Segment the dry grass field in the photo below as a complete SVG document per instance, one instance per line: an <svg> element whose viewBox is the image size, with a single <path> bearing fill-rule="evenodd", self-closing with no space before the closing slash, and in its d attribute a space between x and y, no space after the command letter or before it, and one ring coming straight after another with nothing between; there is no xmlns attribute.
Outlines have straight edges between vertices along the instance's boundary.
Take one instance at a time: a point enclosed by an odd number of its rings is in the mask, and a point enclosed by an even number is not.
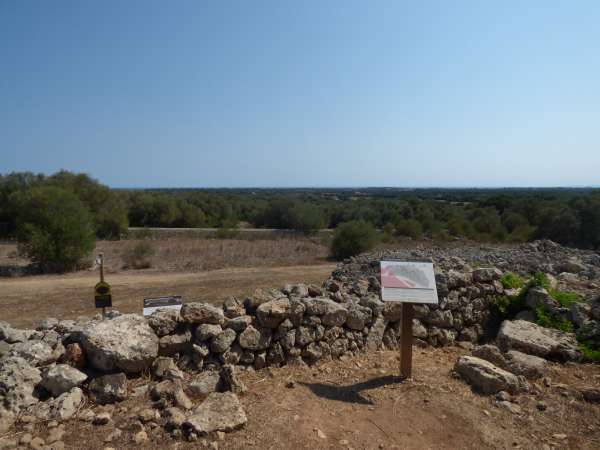
<svg viewBox="0 0 600 450"><path fill-rule="evenodd" d="M215 239L184 237L168 237L144 240L154 253L149 259L151 271L167 272L177 271L192 272L234 267L283 266L326 263L329 248L320 239L301 236L292 236L271 239ZM93 254L101 252L105 253L105 264L108 272L115 273L126 270L127 256L131 254L136 245L143 241L137 239L116 241L98 241ZM0 266L25 266L29 261L18 256L16 245L11 243L0 244Z"/></svg>
<svg viewBox="0 0 600 450"><path fill-rule="evenodd" d="M287 283L305 282L319 284L329 276L336 264L327 260L327 248L317 240L301 237L291 237L278 239L221 239L167 238L149 240L155 252L150 258L151 268L136 270L126 268L126 256L139 240L99 241L95 253L104 252L106 264L106 278L113 288L113 307L122 312L141 312L143 298L167 295L182 295L185 301L197 300L219 303L229 296L243 296L251 294L256 288L282 286ZM45 317L69 318L94 314L93 287L99 276L97 267L63 275L33 275L0 279L0 319L19 327L29 327ZM29 261L17 256L15 244L1 244L0 249L0 266L25 266Z"/></svg>

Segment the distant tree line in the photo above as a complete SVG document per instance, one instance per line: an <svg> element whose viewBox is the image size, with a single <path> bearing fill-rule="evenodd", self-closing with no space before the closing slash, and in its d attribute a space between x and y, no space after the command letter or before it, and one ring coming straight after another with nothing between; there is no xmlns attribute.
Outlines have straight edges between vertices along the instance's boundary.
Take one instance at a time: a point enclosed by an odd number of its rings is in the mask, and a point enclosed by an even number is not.
<svg viewBox="0 0 600 450"><path fill-rule="evenodd" d="M170 190L120 191L128 210L129 222L133 227L231 227L243 222L257 228L291 229L310 232L323 228L336 228L339 224L351 221L365 221L389 235L404 236L416 239L424 237L442 240L460 238L482 241L506 241L521 242L535 239L548 238L565 245L596 249L600 248L600 190L532 190L502 193L491 191L485 195L480 192L448 190L446 199L442 191L415 192L396 197L355 195L351 192L331 196L330 191L316 192L262 192L258 191L214 192L207 190Z"/></svg>
<svg viewBox="0 0 600 450"><path fill-rule="evenodd" d="M600 250L600 189L499 189L495 190L425 189L280 189L153 189L139 190L111 189L86 175L61 171L51 176L29 173L13 173L0 176L0 238L18 238L22 250L50 269L60 270L61 260L65 270L77 264L78 254L88 252L95 239L119 239L127 234L128 227L202 227L235 228L241 223L258 228L292 229L310 233L322 228L336 228L341 224L353 222L356 230L364 230L367 224L377 229L384 238L401 236L419 239L424 237L441 240L463 238L481 241L525 241L541 238L548 238L565 245ZM66 244L76 238L80 252ZM345 229L345 236L355 235L354 230ZM50 235L60 235L60 229L64 234L53 240Z"/></svg>

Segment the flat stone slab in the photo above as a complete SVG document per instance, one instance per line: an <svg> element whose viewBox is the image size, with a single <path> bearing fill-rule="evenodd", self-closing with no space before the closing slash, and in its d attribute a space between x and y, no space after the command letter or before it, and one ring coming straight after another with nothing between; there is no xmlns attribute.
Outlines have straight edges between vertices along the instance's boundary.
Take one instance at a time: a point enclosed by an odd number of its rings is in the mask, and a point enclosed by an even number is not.
<svg viewBox="0 0 600 450"><path fill-rule="evenodd" d="M524 390L525 386L517 376L505 370L498 367L486 360L471 356L461 356L458 360L455 366L456 372L465 380L474 387L474 389L484 394L494 394L501 391L505 391L514 394Z"/></svg>
<svg viewBox="0 0 600 450"><path fill-rule="evenodd" d="M225 393L213 393L209 395L205 401L196 408L184 424L185 428L199 434L204 434L216 431L229 432L244 426L247 422L247 418L237 396L229 391Z"/></svg>
<svg viewBox="0 0 600 450"><path fill-rule="evenodd" d="M566 333L556 330L542 327L536 324L522 320L517 320L509 321L507 320L502 323L497 338L499 346L503 351L514 350L544 358L555 358L563 361L572 360L579 361L582 357L574 334L570 333Z"/></svg>

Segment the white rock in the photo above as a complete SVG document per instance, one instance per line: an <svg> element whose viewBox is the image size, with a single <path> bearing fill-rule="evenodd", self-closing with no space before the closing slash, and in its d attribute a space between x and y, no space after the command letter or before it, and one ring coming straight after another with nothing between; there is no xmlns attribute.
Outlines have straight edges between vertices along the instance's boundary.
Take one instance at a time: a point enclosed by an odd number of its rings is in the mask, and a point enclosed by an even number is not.
<svg viewBox="0 0 600 450"><path fill-rule="evenodd" d="M208 370L199 373L190 383L188 387L191 394L196 396L207 395L218 390L220 387L221 380L220 373L216 371Z"/></svg>
<svg viewBox="0 0 600 450"><path fill-rule="evenodd" d="M205 401L196 408L184 424L184 427L199 434L204 434L216 431L231 431L239 428L245 425L247 421L246 415L236 395L232 393L228 392L226 393L213 393L209 395Z"/></svg>
<svg viewBox="0 0 600 450"><path fill-rule="evenodd" d="M10 356L0 359L0 404L3 404L6 409L15 413L21 409L32 405L38 402L37 398L34 394L35 387L41 380L41 376L40 371L36 368L31 366L25 359L14 356Z"/></svg>
<svg viewBox="0 0 600 450"><path fill-rule="evenodd" d="M65 364L59 364L50 368L44 373L41 385L55 397L60 395L72 389L72 388L80 386L87 378L85 374L70 366Z"/></svg>
<svg viewBox="0 0 600 450"><path fill-rule="evenodd" d="M52 401L51 408L51 416L59 420L67 420L74 416L85 399L83 392L80 388L76 387L70 391L64 393Z"/></svg>
<svg viewBox="0 0 600 450"><path fill-rule="evenodd" d="M461 356L458 360L455 366L455 371L477 390L485 394L494 394L501 391L506 391L514 394L520 391L524 390L525 386L517 376L498 367L488 361L472 356Z"/></svg>
<svg viewBox="0 0 600 450"><path fill-rule="evenodd" d="M536 324L521 320L510 321L506 320L501 325L497 338L500 348L504 351L511 349L518 350L525 353L547 358L554 358L562 360L580 360L582 356L578 348L576 339L574 334L566 333L556 330L542 327Z"/></svg>
<svg viewBox="0 0 600 450"><path fill-rule="evenodd" d="M136 373L149 368L158 353L158 338L142 316L131 314L126 314L112 319L93 322L84 330L77 334L77 338L85 350L92 367L102 371L111 371L119 369L131 373Z"/></svg>

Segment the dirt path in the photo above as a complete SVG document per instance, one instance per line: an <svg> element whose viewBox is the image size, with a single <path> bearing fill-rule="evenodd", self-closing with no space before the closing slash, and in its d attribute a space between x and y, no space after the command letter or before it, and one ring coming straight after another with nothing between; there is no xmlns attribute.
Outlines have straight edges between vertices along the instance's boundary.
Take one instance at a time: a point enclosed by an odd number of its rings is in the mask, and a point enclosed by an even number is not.
<svg viewBox="0 0 600 450"><path fill-rule="evenodd" d="M142 299L146 297L169 295L182 295L185 301L198 300L215 303L220 302L229 296L242 296L250 294L258 287L276 287L299 282L319 284L326 279L334 268L334 263L321 265L224 269L194 273L134 272L111 274L106 278L113 288L113 307L122 312L141 312ZM47 317L72 318L82 315L92 315L97 312L93 306L93 286L98 280L97 272L80 273L58 276L37 276L9 279L0 279L0 319L19 327L32 326L36 322Z"/></svg>
<svg viewBox="0 0 600 450"><path fill-rule="evenodd" d="M242 373L241 377L249 390L239 397L248 416L248 424L242 429L225 435L222 441L215 435L203 436L193 443L171 438L161 427L145 427L150 441L141 447L133 442L132 424L140 410L151 406L148 398L130 399L117 406L98 407L95 411L106 410L111 412L114 422L106 426L95 426L75 420L68 423L65 439L66 449L102 450L106 446L121 449L141 448L179 450L210 448L221 450L269 449L273 450L296 449L308 450L325 449L357 450L400 449L412 450L427 449L600 449L600 405L587 403L571 395L565 395L564 384L574 388L600 383L600 365L551 365L549 378L553 384L549 387L538 381L535 392L514 397L522 412L515 414L497 406L494 396L482 396L473 392L467 384L452 375L452 368L457 358L467 351L454 347L441 349L415 349L413 380L401 383L396 377L398 370L397 351L374 352L336 361L325 362L314 367L282 367ZM123 430L122 436L109 444L102 442L116 425ZM535 407L541 400L548 406L544 411ZM38 433L45 437L47 431L43 430Z"/></svg>

